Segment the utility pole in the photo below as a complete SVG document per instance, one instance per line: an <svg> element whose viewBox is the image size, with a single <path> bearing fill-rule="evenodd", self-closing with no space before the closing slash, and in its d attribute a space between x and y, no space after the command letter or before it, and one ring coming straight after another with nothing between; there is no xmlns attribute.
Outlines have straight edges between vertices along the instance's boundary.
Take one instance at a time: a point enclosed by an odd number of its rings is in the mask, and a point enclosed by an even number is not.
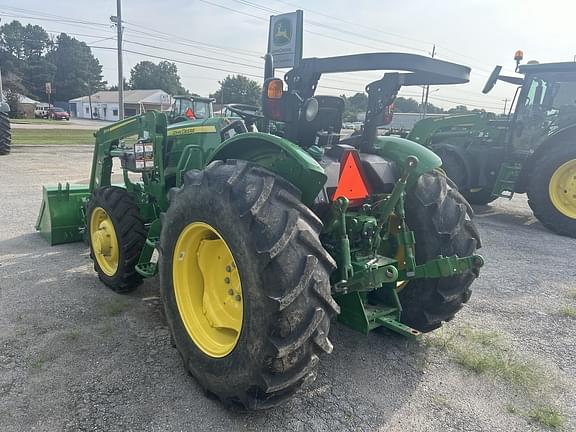
<svg viewBox="0 0 576 432"><path fill-rule="evenodd" d="M427 112L427 107L429 96L429 91L430 85L427 85L425 91L425 96L423 110L423 117L426 118ZM432 58L434 58L435 54L435 45L434 43L431 55Z"/></svg>
<svg viewBox="0 0 576 432"><path fill-rule="evenodd" d="M507 97L505 100L504 98L504 107L503 114L506 115L506 112L508 99Z"/></svg>
<svg viewBox="0 0 576 432"><path fill-rule="evenodd" d="M115 24L117 28L117 43L118 65L118 84L119 104L119 108L118 112L119 116L119 120L124 120L124 99L123 76L123 60L122 47L123 27L122 23L121 0L117 0L117 15L110 17L111 22Z"/></svg>

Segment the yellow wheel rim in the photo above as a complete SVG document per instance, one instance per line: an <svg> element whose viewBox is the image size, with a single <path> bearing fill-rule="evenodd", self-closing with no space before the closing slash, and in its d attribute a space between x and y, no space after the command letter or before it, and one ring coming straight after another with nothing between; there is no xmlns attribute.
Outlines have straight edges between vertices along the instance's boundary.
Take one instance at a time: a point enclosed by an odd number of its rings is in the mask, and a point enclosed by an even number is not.
<svg viewBox="0 0 576 432"><path fill-rule="evenodd" d="M198 348L210 357L220 358L226 356L235 348L239 338L243 321L243 294L239 275L235 260L226 242L216 229L203 222L193 222L184 228L177 241L173 257L173 283L177 306L183 323L189 335Z"/></svg>
<svg viewBox="0 0 576 432"><path fill-rule="evenodd" d="M561 213L569 218L576 219L576 159L574 159L566 162L556 169L551 178L549 184L549 196L555 208Z"/></svg>
<svg viewBox="0 0 576 432"><path fill-rule="evenodd" d="M93 252L96 260L101 270L108 276L112 277L118 271L119 255L119 246L113 222L107 212L102 207L97 207L92 212L90 219L90 236Z"/></svg>

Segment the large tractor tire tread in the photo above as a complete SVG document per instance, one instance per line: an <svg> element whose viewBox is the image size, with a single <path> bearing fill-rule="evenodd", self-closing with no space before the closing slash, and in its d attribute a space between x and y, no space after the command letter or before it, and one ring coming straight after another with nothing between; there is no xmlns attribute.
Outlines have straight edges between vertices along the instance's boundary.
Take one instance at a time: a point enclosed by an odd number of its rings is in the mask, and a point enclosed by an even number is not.
<svg viewBox="0 0 576 432"><path fill-rule="evenodd" d="M436 172L423 174L414 188L407 193L406 202L406 219L409 227L414 231L416 242L416 264L422 264L441 255L463 257L472 255L481 245L479 233L472 220L473 210L449 179ZM471 270L460 275L446 278L418 279L409 282L398 294L403 308L401 319L403 323L423 332L428 332L439 328L443 322L450 321L469 299L472 293L470 286L478 275L478 271Z"/></svg>
<svg viewBox="0 0 576 432"><path fill-rule="evenodd" d="M0 155L6 155L10 153L11 149L11 128L9 118L6 113L0 113Z"/></svg>
<svg viewBox="0 0 576 432"><path fill-rule="evenodd" d="M102 282L114 291L120 293L127 293L136 289L142 283L142 276L135 269L146 240L146 230L137 205L132 195L122 188L116 187L103 187L95 190L87 206L87 215L88 227L93 208L102 207L112 218L119 245L120 253L118 270L114 276L110 277L101 270L96 259L91 244L90 247L90 256L94 263L94 268ZM90 235L87 236L90 244Z"/></svg>
<svg viewBox="0 0 576 432"><path fill-rule="evenodd" d="M320 356L331 352L333 347L328 338L330 322L340 309L331 296L329 276L335 267L335 262L318 241L322 223L300 200L300 192L291 184L267 170L243 161L214 161L202 171L193 170L185 174L183 187L170 190L171 205L164 217L160 263L161 291L168 323L185 366L207 394L219 399L228 407L235 410L255 410L273 407L288 399L300 388L314 379ZM195 219L216 225L229 245L240 272L244 301L244 320L239 340L233 350L224 358L214 358L203 353L185 330L175 301L172 284L172 254L180 231Z"/></svg>
<svg viewBox="0 0 576 432"><path fill-rule="evenodd" d="M570 160L576 159L576 152L572 146L564 145L558 145L553 147L542 157L536 162L533 171L533 175L527 189L528 203L536 218L548 229L560 235L576 238L576 220L568 217L557 210L551 200L549 194L549 185L552 175L559 166Z"/></svg>

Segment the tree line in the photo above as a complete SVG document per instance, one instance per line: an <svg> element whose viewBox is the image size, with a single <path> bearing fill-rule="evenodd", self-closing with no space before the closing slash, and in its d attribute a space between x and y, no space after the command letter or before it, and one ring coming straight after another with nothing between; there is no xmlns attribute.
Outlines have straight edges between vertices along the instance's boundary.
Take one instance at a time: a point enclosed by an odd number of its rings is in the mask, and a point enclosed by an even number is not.
<svg viewBox="0 0 576 432"><path fill-rule="evenodd" d="M368 96L364 93L357 93L349 97L341 95L345 102L345 109L343 119L345 121L356 121L358 114L367 112ZM423 110L423 104L412 98L397 97L394 102L393 111L396 113L421 113ZM479 109L474 109L470 110L466 105L460 105L446 110L433 104L428 102L426 106L426 112L429 114L449 114L472 113L485 112L485 110Z"/></svg>

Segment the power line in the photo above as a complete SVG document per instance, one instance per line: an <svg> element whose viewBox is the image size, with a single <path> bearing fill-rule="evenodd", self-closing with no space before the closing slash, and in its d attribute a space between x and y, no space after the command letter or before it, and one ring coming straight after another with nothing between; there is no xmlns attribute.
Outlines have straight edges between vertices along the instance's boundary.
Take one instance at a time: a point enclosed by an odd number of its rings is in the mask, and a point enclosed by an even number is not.
<svg viewBox="0 0 576 432"><path fill-rule="evenodd" d="M358 26L358 23L345 20L344 19L308 8L303 8L293 3L283 0L275 0L278 2L292 7L296 7L315 14L356 27ZM415 38L386 31L379 28L368 26L362 23L362 29L371 30L380 34L385 34L402 39L411 40L422 44L429 45L430 41ZM467 55L446 47L442 44L435 44L442 50L451 52L456 55L463 58L467 58L470 60L477 61L477 58ZM484 71L489 74L492 71L475 66L476 69ZM482 64L491 67L491 64L483 63L469 63L475 65Z"/></svg>
<svg viewBox="0 0 576 432"><path fill-rule="evenodd" d="M416 51L425 52L425 50L406 45L371 37L361 34L328 25L309 19L305 19L305 22L314 26L346 34L360 38L364 40L366 39L388 45ZM284 12L270 8L245 0L233 0L238 3L264 11L268 13L273 13L278 14ZM331 37L333 36L321 35L327 37ZM319 33L311 33L315 35ZM352 40L347 42L352 43Z"/></svg>
<svg viewBox="0 0 576 432"><path fill-rule="evenodd" d="M136 51L125 49L123 51L130 53L152 58L179 63L202 68L219 71L235 74L238 74L238 72L227 69L212 66L189 62L181 60L174 59L163 56L154 55ZM112 50L116 50L116 47L107 47L88 45L91 48L95 49ZM240 74L261 79L263 78L259 75L241 72Z"/></svg>
<svg viewBox="0 0 576 432"><path fill-rule="evenodd" d="M165 51L172 52L185 55L190 56L207 59L225 63L228 64L233 64L253 68L258 69L262 69L262 66L256 66L252 64L230 61L226 59L222 59L214 57L201 55L193 53L161 47L143 43L127 40L124 41L127 43L137 45L150 48L156 49L160 49Z"/></svg>

